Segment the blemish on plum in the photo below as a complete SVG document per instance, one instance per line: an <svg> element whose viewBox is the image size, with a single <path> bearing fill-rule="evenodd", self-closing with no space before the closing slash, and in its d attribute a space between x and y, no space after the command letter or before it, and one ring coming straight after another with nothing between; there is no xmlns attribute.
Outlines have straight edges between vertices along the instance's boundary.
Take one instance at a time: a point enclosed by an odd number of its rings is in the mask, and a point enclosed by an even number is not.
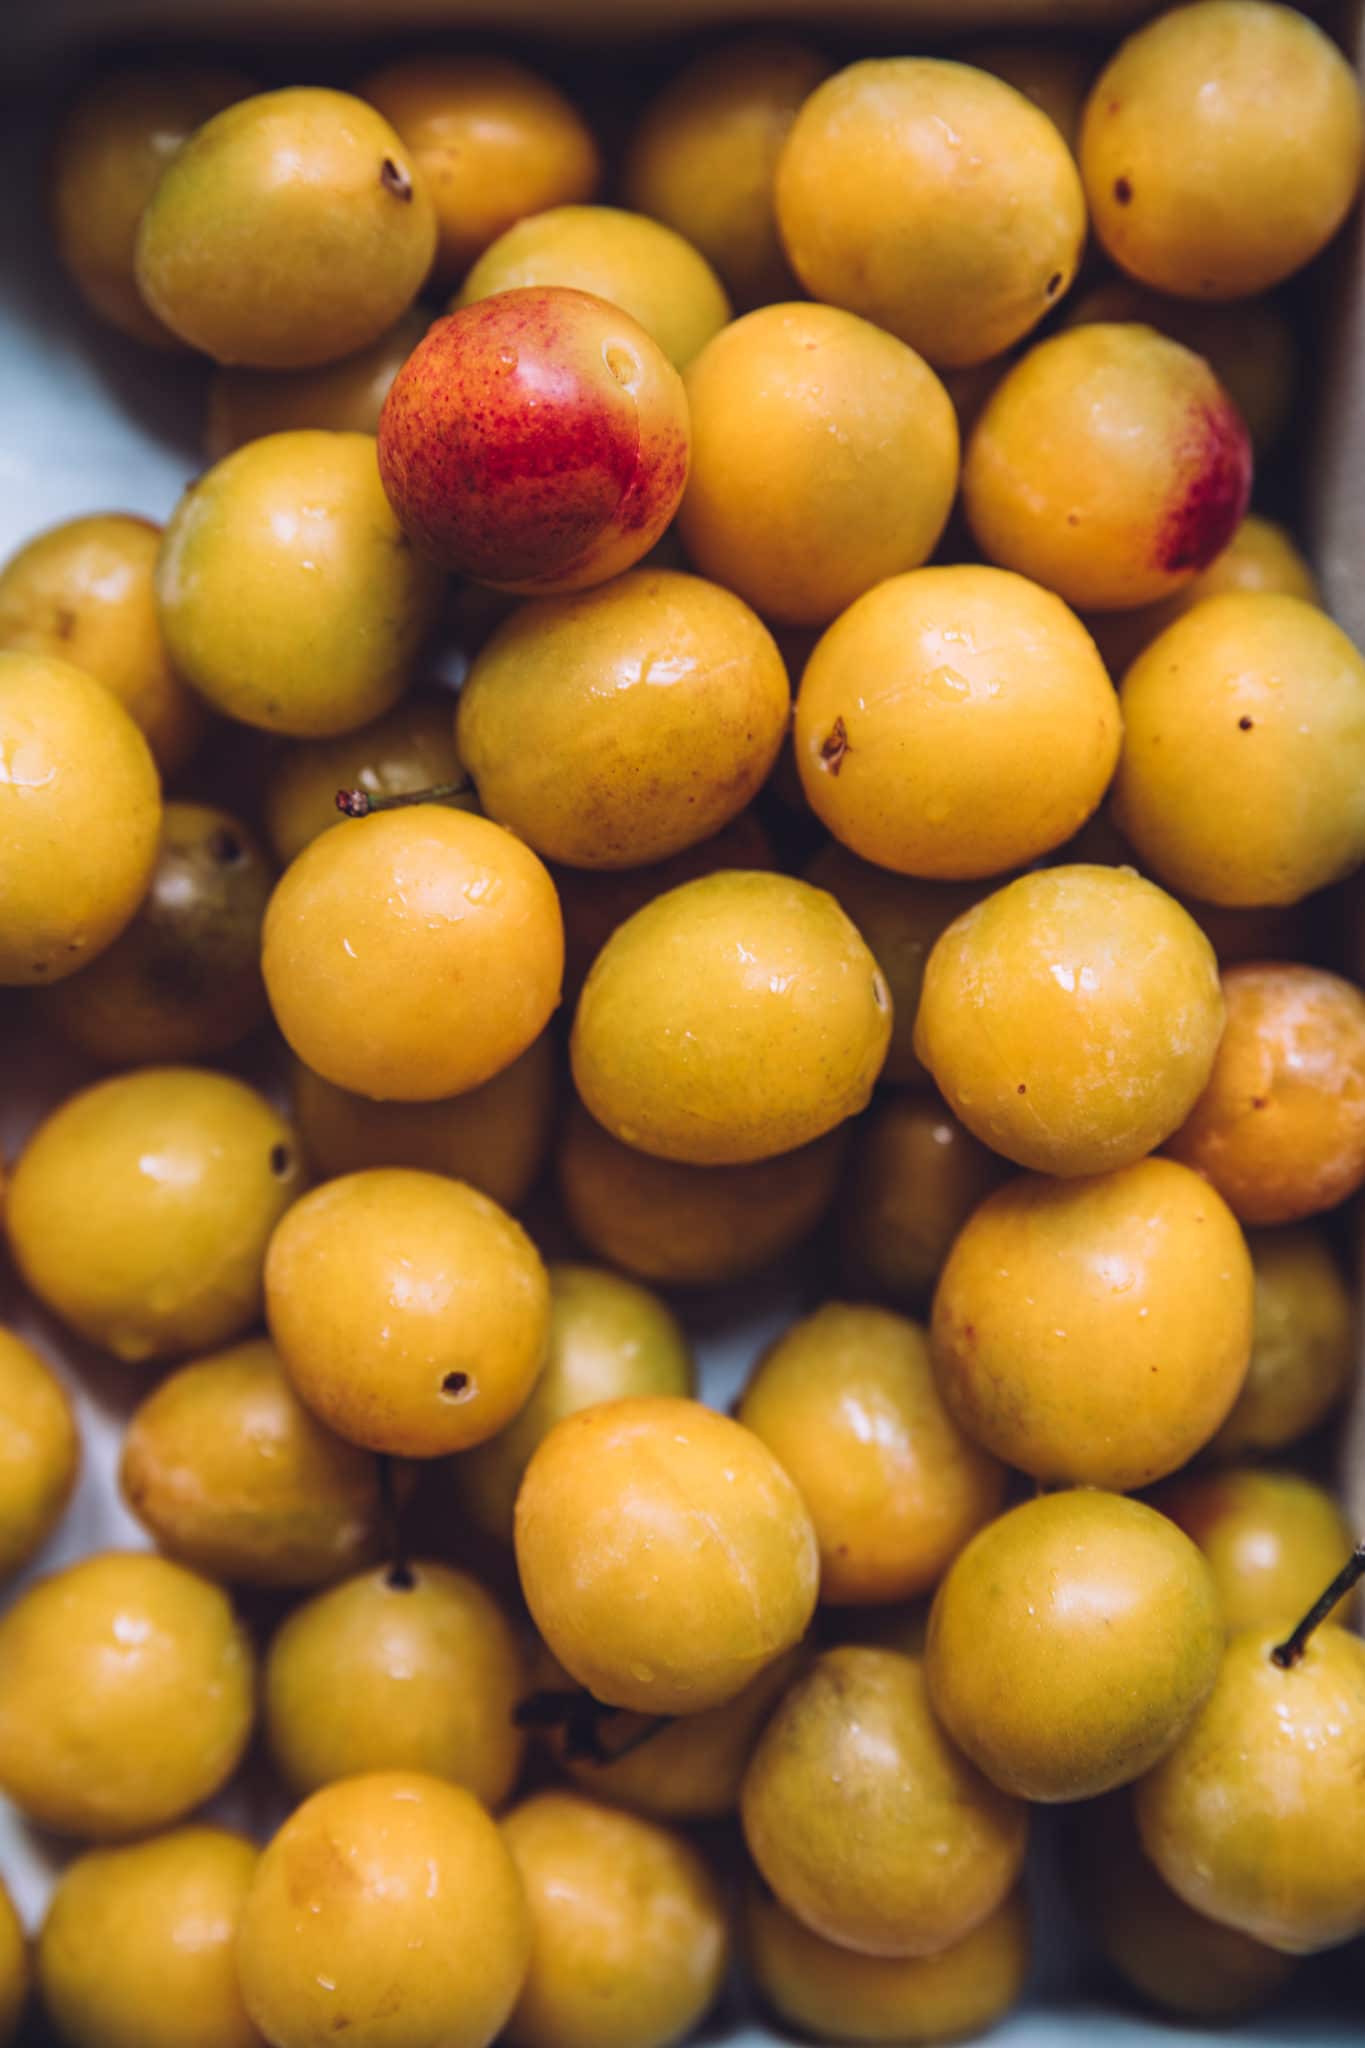
<svg viewBox="0 0 1365 2048"><path fill-rule="evenodd" d="M1164 571L1202 570L1224 550L1244 515L1250 495L1252 464L1250 441L1244 424L1231 401L1223 397L1193 405L1181 452L1190 481L1159 532L1154 557Z"/></svg>
<svg viewBox="0 0 1365 2048"><path fill-rule="evenodd" d="M1116 201L1121 205L1127 205L1131 202L1133 195L1133 188L1130 180L1125 176L1121 176L1115 180L1113 191Z"/></svg>
<svg viewBox="0 0 1365 2048"><path fill-rule="evenodd" d="M441 1393L448 1398L459 1399L465 1395L469 1389L469 1375L461 1371L452 1371L445 1374L441 1382Z"/></svg>
<svg viewBox="0 0 1365 2048"><path fill-rule="evenodd" d="M283 1143L277 1143L271 1150L269 1157L270 1170L276 1178L284 1178L293 1166L291 1149Z"/></svg>
<svg viewBox="0 0 1365 2048"><path fill-rule="evenodd" d="M1238 719L1239 730L1244 731L1249 731L1253 729L1254 722L1250 716L1244 715Z"/></svg>
<svg viewBox="0 0 1365 2048"><path fill-rule="evenodd" d="M380 170L380 183L386 190L405 203L410 203L413 197L413 184L409 173L391 158L384 157Z"/></svg>
<svg viewBox="0 0 1365 2048"><path fill-rule="evenodd" d="M833 725L821 745L819 755L822 766L832 775L837 776L847 753L851 750L844 721L841 715L836 717Z"/></svg>
<svg viewBox="0 0 1365 2048"><path fill-rule="evenodd" d="M1054 297L1061 287L1063 280L1062 273L1055 271L1047 281L1045 288L1045 293L1049 298Z"/></svg>
<svg viewBox="0 0 1365 2048"><path fill-rule="evenodd" d="M244 849L238 836L227 827L217 829L209 838L208 849L212 859L220 865L233 866L239 864L244 857Z"/></svg>

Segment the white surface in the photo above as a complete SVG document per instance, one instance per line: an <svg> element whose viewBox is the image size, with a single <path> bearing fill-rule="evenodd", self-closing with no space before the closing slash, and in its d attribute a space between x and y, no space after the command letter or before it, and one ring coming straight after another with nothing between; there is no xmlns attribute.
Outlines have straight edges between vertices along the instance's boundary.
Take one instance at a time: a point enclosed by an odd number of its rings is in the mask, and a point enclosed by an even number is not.
<svg viewBox="0 0 1365 2048"><path fill-rule="evenodd" d="M41 104L0 110L0 178L7 200L0 219L0 558L38 529L65 517L101 509L133 510L164 520L198 462L199 371L142 352L84 319L50 260L38 185L51 114ZM85 1471L71 1511L37 1566L45 1571L97 1547L146 1541L118 1500L113 1478L121 1420L137 1396L140 1381L70 1343L21 1301L12 1276L0 1269L0 1316L29 1328L77 1392L86 1447ZM1045 1872L1036 1892L1041 2004L1036 2002L990 2037L1004 2048L1208 2043L1207 2033L1147 2023L1129 2013L1094 2005L1077 1991L1064 1937L1065 1911ZM0 1002L0 1147L9 1158L41 1108L80 1078L74 1065L49 1049L20 1044L11 1008ZM706 1393L718 1406L729 1402L757 1351L783 1320L780 1299L755 1300L750 1314L701 1342ZM30 1927L36 1923L61 1849L36 1837L0 1799L0 1866ZM1307 2010L1268 2019L1231 2037L1289 2048L1365 2041L1358 1994L1335 2017L1320 2015L1315 1987ZM258 1787L237 1789L215 1810L259 1831L269 1826L269 1801ZM754 2048L777 2037L739 2020L706 2036L736 2048ZM1338 1962L1332 1973L1344 1982L1348 1971Z"/></svg>

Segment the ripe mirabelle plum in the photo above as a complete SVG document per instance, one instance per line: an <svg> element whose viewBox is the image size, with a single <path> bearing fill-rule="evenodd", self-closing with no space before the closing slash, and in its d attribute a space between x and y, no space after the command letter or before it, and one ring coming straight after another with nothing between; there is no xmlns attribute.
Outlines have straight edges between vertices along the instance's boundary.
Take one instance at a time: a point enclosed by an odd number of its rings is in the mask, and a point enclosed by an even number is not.
<svg viewBox="0 0 1365 2048"><path fill-rule="evenodd" d="M828 66L814 49L781 36L755 35L708 49L673 75L645 109L629 141L622 173L627 204L672 226L706 256L720 274L740 311L792 297L795 282L779 240L774 213L774 182L782 146L802 102L827 73Z"/></svg>
<svg viewBox="0 0 1365 2048"><path fill-rule="evenodd" d="M967 1936L1001 1905L1020 1872L1028 1834L1027 1808L992 1785L946 1736L932 1709L920 1660L883 1648L846 1646L825 1651L789 1691L768 1723L745 1774L740 1811L749 1852L781 1904L815 1934L864 1955L895 1958L933 1955Z"/></svg>
<svg viewBox="0 0 1365 2048"><path fill-rule="evenodd" d="M365 77L357 90L384 115L404 141L426 181L436 213L438 237L433 277L436 284L453 285L488 246L517 220L555 206L590 199L601 177L600 153L592 132L574 106L545 78L513 59L482 53L443 54L429 50L412 57L400 57Z"/></svg>
<svg viewBox="0 0 1365 2048"><path fill-rule="evenodd" d="M1297 1221L1346 1200L1365 1180L1365 992L1341 976L1307 965L1246 962L1228 969L1222 978L1228 1021L1206 1087L1168 1145L1173 1155L1206 1176L1244 1223L1263 1226Z"/></svg>
<svg viewBox="0 0 1365 2048"><path fill-rule="evenodd" d="M995 875L1027 864L1066 842L1100 804L1118 762L1121 722L1111 683L1090 634L1060 599L1023 577L987 566L926 567L887 579L861 596L826 631L806 664L796 702L793 743L805 798L829 831L863 858L904 874L945 882Z"/></svg>
<svg viewBox="0 0 1365 2048"><path fill-rule="evenodd" d="M573 1229L596 1255L640 1278L673 1288L703 1288L735 1282L756 1273L809 1236L834 1200L847 1147L847 1130L842 1127L797 1150L736 1166L699 1166L658 1158L625 1145L605 1131L574 1099L565 1118L557 1161L558 1188Z"/></svg>
<svg viewBox="0 0 1365 2048"><path fill-rule="evenodd" d="M163 812L156 766L142 733L111 690L63 660L36 654L0 652L0 756L7 766L0 787L0 886L5 916L0 931L0 985L42 985L73 974L118 936L137 911L154 866Z"/></svg>
<svg viewBox="0 0 1365 2048"><path fill-rule="evenodd" d="M455 744L486 812L546 858L572 867L634 869L668 857L722 830L757 796L773 765L790 718L790 691L784 663L770 634L744 601L719 584L673 571L640 568L595 589L523 605L495 632L476 657L459 699Z"/></svg>
<svg viewBox="0 0 1365 2048"><path fill-rule="evenodd" d="M52 159L50 205L59 256L89 305L111 324L141 343L170 350L184 345L146 305L133 274L138 223L167 163L205 120L253 91L249 77L217 64L158 63L119 67L101 75L76 97L59 128Z"/></svg>
<svg viewBox="0 0 1365 2048"><path fill-rule="evenodd" d="M268 1007L260 969L261 931L274 873L262 846L237 816L204 803L170 802L163 807L160 848L147 891L135 916L115 941L77 974L63 978L40 996L40 1015L59 1035L100 1065L120 1067L211 1059L233 1048L266 1017Z"/></svg>
<svg viewBox="0 0 1365 2048"><path fill-rule="evenodd" d="M424 1560L400 1563L346 1580L293 1609L275 1633L266 1656L263 1679L265 1730L272 1757L289 1787L300 1797L338 1779L378 1770L417 1770L466 1787L488 1808L502 1804L516 1783L526 1742L512 1715L526 1688L525 1665L517 1635L499 1604L469 1574Z"/></svg>
<svg viewBox="0 0 1365 2048"><path fill-rule="evenodd" d="M337 1577L377 1554L383 1507L376 1461L323 1427L295 1395L270 1341L257 1338L182 1366L159 1383L131 1414L123 1442L118 1476L123 1497L165 1554L224 1583L305 1588Z"/></svg>
<svg viewBox="0 0 1365 2048"><path fill-rule="evenodd" d="M500 826L466 811L424 804L349 820L311 842L286 870L272 897L265 921L261 964L271 1004L282 1033L300 1060L334 1086L383 1101L430 1101L476 1088L510 1065L539 1036L559 1001L563 962L562 922L553 882L537 856Z"/></svg>
<svg viewBox="0 0 1365 2048"><path fill-rule="evenodd" d="M1225 1460L1279 1450L1311 1432L1346 1393L1354 1378L1355 1354L1355 1307L1340 1267L1327 1241L1313 1228L1283 1227L1247 1233L1255 1280L1254 1335L1248 1376L1229 1416L1209 1447L1212 1454Z"/></svg>
<svg viewBox="0 0 1365 2048"><path fill-rule="evenodd" d="M1246 1466L1177 1478L1159 1490L1154 1503L1192 1538L1209 1562L1228 1634L1274 1624L1306 1611L1352 1550L1352 1530L1340 1506L1324 1488L1294 1472ZM1331 1613L1330 1619L1349 1628L1352 1602L1348 1594Z"/></svg>
<svg viewBox="0 0 1365 2048"><path fill-rule="evenodd" d="M1247 508L1252 476L1251 442L1235 406L1203 358L1148 326L1097 322L1062 331L1032 348L996 385L971 433L963 469L964 505L972 533L988 560L1034 579L1080 610L1127 609L1167 597L1203 569L1227 546Z"/></svg>
<svg viewBox="0 0 1365 2048"><path fill-rule="evenodd" d="M298 430L254 440L224 458L188 488L168 523L155 574L161 626L175 668L216 709L248 725L296 737L330 736L359 728L391 708L408 684L413 661L440 608L442 580L405 542L380 486L375 439L365 434Z"/></svg>
<svg viewBox="0 0 1365 2048"><path fill-rule="evenodd" d="M684 546L699 569L741 595L769 620L801 625L823 625L883 578L919 567L933 551L948 517L957 483L959 439L952 403L935 374L914 351L878 327L836 307L788 303L761 308L722 330L693 359L685 378L692 429L692 460L677 525Z"/></svg>
<svg viewBox="0 0 1365 2048"><path fill-rule="evenodd" d="M1185 1465L1225 1420L1244 1382L1253 1343L1253 1275L1245 1240L1229 1207L1202 1177L1170 1159L1151 1158L1107 1175L1064 1180L1020 1175L986 1198L966 1221L946 1260L934 1300L931 1344L939 1387L959 1426L996 1456L1044 1481L1133 1490Z"/></svg>
<svg viewBox="0 0 1365 2048"><path fill-rule="evenodd" d="M1264 591L1212 596L1178 618L1152 641L1128 669L1120 694L1125 736L1114 791L1114 819L1147 869L1167 886L1205 901L1232 906L1291 904L1352 872L1365 857L1365 659L1325 611L1296 597Z"/></svg>
<svg viewBox="0 0 1365 2048"><path fill-rule="evenodd" d="M522 1227L494 1202L466 1184L441 1175L403 1169L373 1169L326 1182L295 1206L271 1239L265 1267L266 1312L280 1357L295 1390L322 1422L352 1443L393 1455L424 1458L468 1448L495 1434L523 1405L543 1364L549 1324L549 1286L544 1266Z"/></svg>
<svg viewBox="0 0 1365 2048"><path fill-rule="evenodd" d="M649 1395L599 1403L560 1420L542 1441L527 1467L516 1505L516 1554L523 1592L541 1634L564 1668L599 1700L646 1714L698 1713L725 1702L802 1637L815 1605L818 1576L817 1536L795 1485L754 1433L691 1400Z"/></svg>
<svg viewBox="0 0 1365 2048"><path fill-rule="evenodd" d="M725 290L706 258L677 232L644 214L607 206L562 205L527 216L500 235L472 265L449 309L451 313L499 292L531 286L573 287L616 306L638 323L680 372L731 318Z"/></svg>
<svg viewBox="0 0 1365 2048"><path fill-rule="evenodd" d="M1129 868L1078 864L1036 871L1000 888L960 916L939 938L926 967L915 1036L915 1049L955 1113L973 1134L1020 1165L1057 1176L1087 1175L1135 1163L1180 1127L1208 1081L1225 1021L1214 950L1192 917L1171 897Z"/></svg>
<svg viewBox="0 0 1365 2048"><path fill-rule="evenodd" d="M73 1330L128 1365L144 1365L231 1342L261 1314L265 1250L277 1222L306 1183L294 1132L259 1092L232 1076L194 1067L149 1067L113 1077L72 1094L38 1126L19 1157L8 1191L6 1219L11 1250L27 1285Z"/></svg>
<svg viewBox="0 0 1365 2048"><path fill-rule="evenodd" d="M1028 1916L1021 1891L1016 1890L965 1936L933 1955L901 1957L868 1956L823 1939L754 1883L746 1894L746 1954L760 1995L783 2020L814 2039L840 2044L884 2043L893 2048L977 2035L998 2021L1022 1995L1030 1960Z"/></svg>
<svg viewBox="0 0 1365 2048"><path fill-rule="evenodd" d="M1192 1541L1169 1519L1133 1499L1083 1487L1037 1497L1009 1511L975 1536L951 1566L931 1609L925 1660L930 1699L947 1732L993 1783L1018 1797L1046 1803L1090 1798L1141 1776L1170 1751L1216 1683L1223 1649L1223 1623L1212 1573Z"/></svg>
<svg viewBox="0 0 1365 2048"><path fill-rule="evenodd" d="M273 2048L308 2048L336 2036L336 2018L345 2019L354 2040L403 2048L486 2048L502 2030L520 1992L530 1956L531 1932L524 1887L495 1824L471 1793L458 1786L415 1772L379 1772L352 1777L324 1787L295 1810L261 1855L238 1929L238 1968L246 2010Z"/></svg>
<svg viewBox="0 0 1365 2048"><path fill-rule="evenodd" d="M165 1558L142 1552L102 1551L32 1583L0 1618L0 1788L29 1819L58 1833L109 1842L140 1835L178 1820L213 1796L233 1773L247 1745L255 1710L255 1671L251 1643L221 1588Z"/></svg>
<svg viewBox="0 0 1365 2048"><path fill-rule="evenodd" d="M1005 1471L956 1425L935 1387L926 1335L919 1326L884 1309L832 1302L791 1326L760 1358L740 1399L737 1418L758 1435L794 1479L812 1515L821 1547L821 1600L831 1604L883 1604L930 1590L969 1537L1001 1508L1005 1487Z"/></svg>
<svg viewBox="0 0 1365 2048"><path fill-rule="evenodd" d="M1263 0L1201 0L1167 10L1121 45L1093 86L1081 128L1080 159L1093 225L1106 251L1127 271L1161 290L1196 298L1243 299L1265 290L1300 268L1330 239L1350 207L1359 185L1365 134L1357 80L1338 48L1300 9Z"/></svg>
<svg viewBox="0 0 1365 2048"><path fill-rule="evenodd" d="M505 1817L500 1830L525 1887L532 1932L530 1970L505 2032L509 2048L662 2048L691 2035L717 1997L729 1956L729 1921L717 1883L695 1848L681 1836L653 1821L598 1805L577 1793L551 1789L533 1794Z"/></svg>
<svg viewBox="0 0 1365 2048"><path fill-rule="evenodd" d="M587 1109L624 1144L694 1165L738 1165L806 1145L864 1107L885 1059L893 1019L885 979L858 931L830 895L783 875L734 871L700 878L653 900L616 930L593 966L580 997L570 1045L574 1079Z"/></svg>
<svg viewBox="0 0 1365 2048"><path fill-rule="evenodd" d="M153 575L163 532L153 521L129 514L105 513L67 520L38 534L11 556L0 571L0 648L53 657L79 668L112 691L142 731L164 776L176 775L200 744L206 724L202 703L170 663L157 612Z"/></svg>
<svg viewBox="0 0 1365 2048"><path fill-rule="evenodd" d="M897 57L853 63L816 88L798 112L779 161L776 186L778 225L789 259L808 292L887 328L940 368L974 364L1001 353L1026 334L1063 295L1076 271L1085 232L1085 204L1074 160L1052 121L1012 87L983 70L939 59Z"/></svg>
<svg viewBox="0 0 1365 2048"><path fill-rule="evenodd" d="M243 2006L235 1964L236 1929L259 1854L253 1842L217 1827L195 1825L175 1829L126 1846L87 1850L70 1862L57 1881L41 1928L36 1957L38 1987L46 2011L70 2048L260 2048L260 2039Z"/></svg>
<svg viewBox="0 0 1365 2048"><path fill-rule="evenodd" d="M413 155L376 110L351 94L298 85L242 99L203 123L169 160L138 222L135 252L136 285L150 308L176 335L221 363L276 369L301 368L349 356L384 333L408 307L426 277L437 244L434 206Z"/></svg>

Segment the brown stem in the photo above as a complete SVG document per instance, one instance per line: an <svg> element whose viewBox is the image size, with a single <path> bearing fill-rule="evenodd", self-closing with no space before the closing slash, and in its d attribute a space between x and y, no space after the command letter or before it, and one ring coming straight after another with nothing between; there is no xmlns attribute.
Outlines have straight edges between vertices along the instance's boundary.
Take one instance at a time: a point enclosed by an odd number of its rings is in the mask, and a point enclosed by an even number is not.
<svg viewBox="0 0 1365 2048"><path fill-rule="evenodd" d="M603 1766L641 1747L670 1724L672 1717L655 1717L617 1746L608 1746L603 1739L603 1724L627 1711L600 1702L585 1690L545 1689L530 1694L516 1705L512 1716L516 1726L527 1729L558 1729L563 1731L563 1755L567 1761L587 1761Z"/></svg>
<svg viewBox="0 0 1365 2048"><path fill-rule="evenodd" d="M1289 1636L1271 1650L1272 1659L1281 1669L1290 1670L1301 1660L1310 1637L1341 1599L1353 1589L1365 1573L1365 1542L1358 1545L1341 1569L1299 1622Z"/></svg>
<svg viewBox="0 0 1365 2048"><path fill-rule="evenodd" d="M390 1562L386 1583L395 1590L412 1590L416 1583L409 1559L402 1526L402 1516L395 1476L395 1461L389 1454L379 1453L377 1459L381 1508L387 1535Z"/></svg>
<svg viewBox="0 0 1365 2048"><path fill-rule="evenodd" d="M335 800L337 809L346 817L363 818L375 812L410 806L453 801L468 794L470 787L468 777L457 781L438 784L417 791L371 794L359 788L337 790Z"/></svg>

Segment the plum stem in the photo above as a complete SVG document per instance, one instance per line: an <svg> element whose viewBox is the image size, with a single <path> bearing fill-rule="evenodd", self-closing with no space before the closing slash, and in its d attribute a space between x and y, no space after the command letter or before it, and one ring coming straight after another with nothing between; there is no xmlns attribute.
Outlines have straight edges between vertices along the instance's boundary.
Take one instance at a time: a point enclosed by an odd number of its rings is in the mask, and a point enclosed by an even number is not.
<svg viewBox="0 0 1365 2048"><path fill-rule="evenodd" d="M1365 1574L1365 1543L1361 1543L1295 1627L1289 1636L1271 1650L1271 1657L1275 1664L1285 1670L1293 1668L1301 1659L1312 1634L1341 1599L1352 1590Z"/></svg>
<svg viewBox="0 0 1365 2048"><path fill-rule="evenodd" d="M388 1453L377 1453L377 1460L381 1510L386 1531L390 1561L386 1577L387 1584L396 1590L411 1590L415 1583L403 1534L402 1515L395 1478L395 1461Z"/></svg>
<svg viewBox="0 0 1365 2048"><path fill-rule="evenodd" d="M450 802L468 794L470 782L466 779L437 784L415 791L371 794L359 788L339 789L335 797L336 808L344 815L353 818L363 818L374 812L421 804Z"/></svg>
<svg viewBox="0 0 1365 2048"><path fill-rule="evenodd" d="M585 1760L602 1766L637 1750L672 1723L671 1715L648 1719L643 1727L615 1746L608 1746L603 1739L603 1723L622 1714L626 1710L600 1702L586 1690L545 1689L533 1693L518 1703L513 1712L514 1723L520 1728L563 1729L564 1737L563 1755L567 1761Z"/></svg>

